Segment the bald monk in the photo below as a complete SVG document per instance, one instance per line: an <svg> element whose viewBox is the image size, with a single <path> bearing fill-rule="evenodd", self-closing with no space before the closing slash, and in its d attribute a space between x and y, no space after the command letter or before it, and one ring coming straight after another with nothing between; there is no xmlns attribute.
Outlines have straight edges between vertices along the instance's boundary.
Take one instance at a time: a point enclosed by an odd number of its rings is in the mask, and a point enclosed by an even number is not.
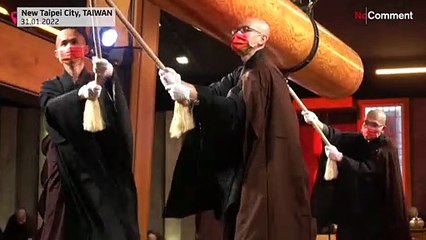
<svg viewBox="0 0 426 240"><path fill-rule="evenodd" d="M319 224L326 225L335 222L338 226L337 235L339 240L406 240L410 239L400 168L397 150L393 143L383 134L386 127L386 114L381 110L372 110L367 113L360 132L342 132L322 123L313 112L303 112L305 121L310 124L316 122L334 146L325 146L325 153L320 161L320 165L312 196L312 207ZM336 180L330 181L324 181L324 175L326 160L325 155L332 161L336 161L338 166L338 176Z"/></svg>
<svg viewBox="0 0 426 240"><path fill-rule="evenodd" d="M183 217L206 210L213 209L224 225L223 239L231 240L307 240L315 238L314 227L310 213L307 172L302 157L302 152L299 140L299 128L297 118L291 102L285 78L277 67L269 61L263 50L269 38L270 30L267 22L257 19L249 19L238 26L232 33L231 47L241 58L243 65L217 82L207 87L182 82L179 75L171 68L159 71L160 78L174 101L195 103L194 112L197 127L187 134L176 165L171 189L165 212L165 217ZM212 238L204 236L203 240Z"/></svg>
<svg viewBox="0 0 426 240"><path fill-rule="evenodd" d="M47 123L47 130L58 155L57 161L63 194L65 207L63 236L65 240L139 240L139 233L138 229L136 191L132 170L132 134L127 103L118 78L112 65L105 59L93 59L93 71L99 74L101 80L98 84L94 82L94 75L85 68L84 58L89 50L83 35L75 29L64 29L57 35L55 55L64 68L64 74L43 83L40 95L41 107L44 112ZM83 113L86 100L98 98L106 126L105 130L95 133L91 133L83 130Z"/></svg>

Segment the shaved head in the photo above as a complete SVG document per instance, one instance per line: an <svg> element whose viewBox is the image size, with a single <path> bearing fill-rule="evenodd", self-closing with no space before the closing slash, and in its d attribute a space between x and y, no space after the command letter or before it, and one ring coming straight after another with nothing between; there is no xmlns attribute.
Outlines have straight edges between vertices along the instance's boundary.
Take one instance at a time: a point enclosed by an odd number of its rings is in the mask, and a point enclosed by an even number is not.
<svg viewBox="0 0 426 240"><path fill-rule="evenodd" d="M367 120L371 122L375 122L380 126L385 126L386 124L386 115L384 111L383 110L375 109L370 111L369 111L366 116L366 120Z"/></svg>
<svg viewBox="0 0 426 240"><path fill-rule="evenodd" d="M27 214L26 215L26 210L24 209L18 209L16 213L16 219L19 224L22 224L26 222Z"/></svg>
<svg viewBox="0 0 426 240"><path fill-rule="evenodd" d="M258 31L262 34L269 38L270 33L270 29L269 24L265 21L260 19L254 18L250 18L248 19L247 19L242 23L238 26L247 26L254 29Z"/></svg>
<svg viewBox="0 0 426 240"><path fill-rule="evenodd" d="M364 120L362 127L361 132L365 140L370 141L376 139L381 135L384 133L384 129L386 128L386 115L384 111L377 109L373 109L375 110L370 110L367 114Z"/></svg>
<svg viewBox="0 0 426 240"><path fill-rule="evenodd" d="M56 45L55 56L64 67L67 73L71 75L73 80L76 81L78 78L85 65L84 60L85 55L89 54L89 47L86 43L84 35L75 28L66 28L59 32L56 38Z"/></svg>
<svg viewBox="0 0 426 240"><path fill-rule="evenodd" d="M234 51L242 58L243 62L245 62L258 51L264 48L269 37L270 33L270 29L269 24L265 21L260 19L254 18L248 18L238 25L238 27L232 31L232 35L231 46Z"/></svg>
<svg viewBox="0 0 426 240"><path fill-rule="evenodd" d="M83 45L86 45L86 41L84 37L77 29L73 28L68 28L61 30L58 34L56 38L56 48L58 48L67 44L67 43Z"/></svg>

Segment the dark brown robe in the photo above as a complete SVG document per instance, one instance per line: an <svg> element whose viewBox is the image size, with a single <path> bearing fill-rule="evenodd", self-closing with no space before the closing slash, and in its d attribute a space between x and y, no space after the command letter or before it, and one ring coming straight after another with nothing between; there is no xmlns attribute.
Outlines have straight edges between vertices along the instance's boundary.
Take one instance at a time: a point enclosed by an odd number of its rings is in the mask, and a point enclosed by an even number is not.
<svg viewBox="0 0 426 240"><path fill-rule="evenodd" d="M246 124L245 157L247 161L241 196L240 206L237 217L235 240L278 240L282 239L291 240L304 240L315 239L315 226L312 220L309 201L309 184L307 171L304 164L299 136L299 127L297 117L291 101L285 79L277 67L263 58L258 58L243 76L243 93L246 106Z"/></svg>
<svg viewBox="0 0 426 240"><path fill-rule="evenodd" d="M39 203L40 214L43 220L41 231L40 240L63 240L63 229L65 209L65 203L63 194L57 161L59 156L56 148L48 135L42 140L42 151L46 158L44 165L46 166L46 179L44 179L43 188Z"/></svg>
<svg viewBox="0 0 426 240"><path fill-rule="evenodd" d="M222 240L223 238L223 222L215 218L214 213L211 211L206 211L196 215L195 221L196 229L196 233L195 240Z"/></svg>
<svg viewBox="0 0 426 240"><path fill-rule="evenodd" d="M310 214L308 190L308 180L299 140L297 119L290 98L284 77L276 67L267 61L260 50L242 68L238 68L219 82L209 87L196 86L200 103L195 109L197 127L187 134L175 168L171 189L164 213L165 217L182 217L212 209L224 224L224 239L229 240L310 240L315 238L314 225ZM198 236L200 240L212 239L210 235ZM241 79L246 79L243 92ZM201 233L211 231L197 231Z"/></svg>

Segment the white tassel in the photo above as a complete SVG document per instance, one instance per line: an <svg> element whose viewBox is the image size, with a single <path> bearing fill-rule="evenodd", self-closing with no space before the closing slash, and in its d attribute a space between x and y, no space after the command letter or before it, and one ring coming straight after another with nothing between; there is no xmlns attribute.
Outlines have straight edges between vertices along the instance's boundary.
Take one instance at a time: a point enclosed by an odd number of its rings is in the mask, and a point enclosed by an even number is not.
<svg viewBox="0 0 426 240"><path fill-rule="evenodd" d="M95 100L91 100L87 99L85 105L84 113L83 118L83 128L85 131L92 132L96 132L101 131L105 129L105 125L102 116L102 114L99 102L97 98Z"/></svg>
<svg viewBox="0 0 426 240"><path fill-rule="evenodd" d="M324 179L328 181L337 178L338 174L337 162L336 164L336 162L329 159L327 159L326 166L325 170Z"/></svg>
<svg viewBox="0 0 426 240"><path fill-rule="evenodd" d="M175 102L173 118L169 130L171 138L180 138L181 135L186 132L194 128L194 121L193 117L192 108L183 105L177 102Z"/></svg>

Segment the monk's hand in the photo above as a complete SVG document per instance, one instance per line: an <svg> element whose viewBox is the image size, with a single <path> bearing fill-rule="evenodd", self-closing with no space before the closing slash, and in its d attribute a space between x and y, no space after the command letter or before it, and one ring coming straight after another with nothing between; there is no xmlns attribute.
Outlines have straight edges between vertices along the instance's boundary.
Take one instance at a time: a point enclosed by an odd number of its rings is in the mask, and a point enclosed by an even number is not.
<svg viewBox="0 0 426 240"><path fill-rule="evenodd" d="M101 58L93 57L92 60L93 68L93 72L98 74L101 78L105 80L106 79L112 77L113 73L113 65L107 60L103 58Z"/></svg>
<svg viewBox="0 0 426 240"><path fill-rule="evenodd" d="M82 99L86 99L93 100L99 97L101 93L102 89L103 88L94 81L92 81L88 83L80 88L78 92L78 96Z"/></svg>
<svg viewBox="0 0 426 240"><path fill-rule="evenodd" d="M343 154L333 145L328 145L324 147L325 151L325 153L328 158L329 159L333 161L340 162L342 159L343 158Z"/></svg>
<svg viewBox="0 0 426 240"><path fill-rule="evenodd" d="M185 105L190 101L190 88L187 86L181 83L175 83L177 84L168 85L166 89L167 90L168 90L170 97L171 95L172 100L176 101Z"/></svg>
<svg viewBox="0 0 426 240"><path fill-rule="evenodd" d="M318 121L318 116L317 118L316 114L311 111L302 111L301 114L303 115L304 119L304 120L306 123L311 125L315 123L314 122Z"/></svg>
<svg viewBox="0 0 426 240"><path fill-rule="evenodd" d="M158 72L160 79L163 85L166 89L167 90L171 87L169 86L176 84L181 83L181 77L174 69L170 68L166 67L168 68L160 69Z"/></svg>

